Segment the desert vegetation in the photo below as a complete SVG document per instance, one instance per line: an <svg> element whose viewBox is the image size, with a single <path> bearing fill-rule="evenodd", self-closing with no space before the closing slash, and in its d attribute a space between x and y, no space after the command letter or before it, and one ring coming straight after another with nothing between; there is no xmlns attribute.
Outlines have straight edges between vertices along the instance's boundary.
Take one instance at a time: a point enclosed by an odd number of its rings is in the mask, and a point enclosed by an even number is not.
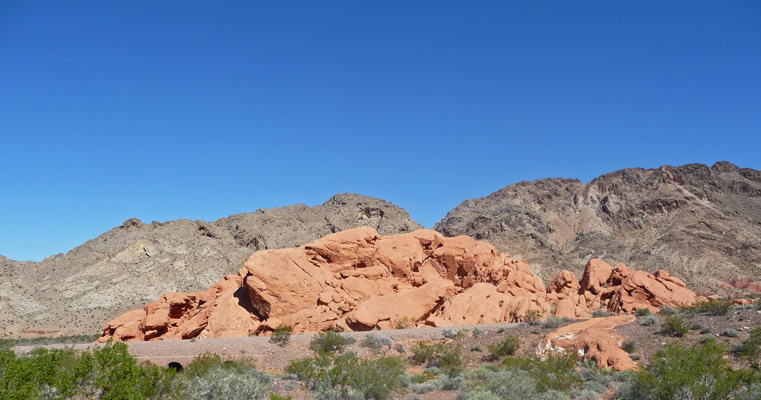
<svg viewBox="0 0 761 400"><path fill-rule="evenodd" d="M348 336L329 331L313 336L309 345L313 352L311 356L294 359L280 373L264 372L244 361L223 361L220 356L209 354L198 357L179 371L136 361L127 351L127 344L107 344L90 352L77 352L70 348L58 349L37 348L25 355L18 355L8 348L0 351L0 398L12 400L27 399L128 399L144 400L205 399L375 399L407 399L448 397L472 400L493 399L672 399L677 398L722 399L756 399L761 393L761 328L756 328L738 338L701 334L694 328L682 337L667 338L668 343L654 353L638 371L616 372L579 359L576 353L539 358L516 336L505 332L459 331L450 338L419 341L400 352L390 337L372 332L356 343ZM628 340L622 344L631 354L639 350L638 343ZM688 339L702 335L700 342ZM484 351L481 341L485 341L489 351Z"/></svg>

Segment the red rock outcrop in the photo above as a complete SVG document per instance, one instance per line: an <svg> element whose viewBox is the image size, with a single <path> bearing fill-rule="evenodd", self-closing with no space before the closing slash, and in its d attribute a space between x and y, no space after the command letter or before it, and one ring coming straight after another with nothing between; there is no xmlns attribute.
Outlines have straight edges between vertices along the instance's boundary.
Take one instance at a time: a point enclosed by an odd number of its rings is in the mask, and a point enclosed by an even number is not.
<svg viewBox="0 0 761 400"><path fill-rule="evenodd" d="M696 297L682 282L661 270L653 275L640 271L634 272L622 264L613 267L599 260L590 260L580 283L569 270L560 272L546 288L524 260L501 254L492 246L465 236L446 238L432 230L422 230L400 235L381 237L373 229L364 227L335 233L298 248L254 252L237 275L228 275L206 291L190 293L169 293L140 310L132 311L108 323L100 340L151 340L247 336L256 333L266 333L281 325L292 326L295 332L313 332L327 329L350 330L393 329L399 321L411 322L416 326L449 326L521 321L529 314L575 318L589 318L592 311L604 307L615 312L630 312L640 307L655 310L664 305L690 304Z"/></svg>
<svg viewBox="0 0 761 400"><path fill-rule="evenodd" d="M571 352L577 352L585 360L594 360L598 365L612 368L619 371L635 369L637 365L620 346L624 338L613 329L618 326L628 324L636 320L634 315L622 315L612 317L596 318L568 325L548 334L541 342L537 354L542 357L552 353L565 354Z"/></svg>

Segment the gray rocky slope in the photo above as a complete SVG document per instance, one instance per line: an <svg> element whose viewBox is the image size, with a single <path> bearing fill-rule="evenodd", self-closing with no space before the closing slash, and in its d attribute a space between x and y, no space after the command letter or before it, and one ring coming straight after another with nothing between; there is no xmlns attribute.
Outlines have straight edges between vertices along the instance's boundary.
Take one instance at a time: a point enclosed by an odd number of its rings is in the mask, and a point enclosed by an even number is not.
<svg viewBox="0 0 761 400"><path fill-rule="evenodd" d="M575 179L547 179L513 184L483 198L467 200L450 212L433 228L448 236L467 235L491 243L501 251L525 258L536 272L546 280L562 269L572 270L579 278L586 261L594 256L610 263L624 262L632 268L648 270L665 269L685 280L690 287L699 291L723 292L722 282L737 276L761 277L761 171L741 168L727 162L720 162L710 167L699 163L676 167L666 166L656 169L625 169L600 176L587 184Z"/></svg>
<svg viewBox="0 0 761 400"><path fill-rule="evenodd" d="M183 220L146 224L134 218L66 253L50 257L41 262L19 262L0 257L0 336L15 336L22 332L43 333L97 333L104 324L122 312L156 300L165 292L205 290L226 274L237 272L251 253L257 250L300 246L331 233L359 226L371 226L385 236L423 228L411 219L406 211L384 200L352 194L341 194L316 207L297 205L234 215L212 222Z"/></svg>

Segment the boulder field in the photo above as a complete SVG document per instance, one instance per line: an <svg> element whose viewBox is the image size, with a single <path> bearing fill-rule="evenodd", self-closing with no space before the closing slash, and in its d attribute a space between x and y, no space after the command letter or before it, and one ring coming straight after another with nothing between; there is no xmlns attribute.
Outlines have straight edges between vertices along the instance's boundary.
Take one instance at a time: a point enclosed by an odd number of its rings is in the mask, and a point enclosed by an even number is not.
<svg viewBox="0 0 761 400"><path fill-rule="evenodd" d="M328 329L360 331L401 327L450 326L518 322L537 317L589 318L594 310L603 309L622 314L644 307L656 313L659 307L694 304L698 297L678 279L661 270L653 274L632 270L621 263L613 267L597 259L589 260L580 282L570 271L560 271L546 287L525 261L497 251L493 246L466 236L447 238L432 230L421 230L393 236L380 236L373 228L363 227L331 234L299 248L258 251L252 254L237 275L228 275L205 291L186 293L166 293L157 301L117 317L105 326L99 342L236 337L267 333L282 325L293 326L293 332L314 332Z"/></svg>

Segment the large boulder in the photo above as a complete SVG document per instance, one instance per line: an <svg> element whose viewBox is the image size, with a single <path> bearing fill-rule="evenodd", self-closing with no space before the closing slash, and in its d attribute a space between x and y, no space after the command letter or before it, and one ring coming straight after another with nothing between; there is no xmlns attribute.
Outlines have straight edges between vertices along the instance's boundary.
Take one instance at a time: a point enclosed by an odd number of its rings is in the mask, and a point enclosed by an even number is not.
<svg viewBox="0 0 761 400"><path fill-rule="evenodd" d="M624 337L615 331L615 327L631 323L637 319L632 315L617 316L602 318L595 318L565 326L547 335L541 342L537 352L540 357L553 353L567 354L575 351L585 360L593 360L600 366L609 367L619 371L635 369L637 365L621 347Z"/></svg>

